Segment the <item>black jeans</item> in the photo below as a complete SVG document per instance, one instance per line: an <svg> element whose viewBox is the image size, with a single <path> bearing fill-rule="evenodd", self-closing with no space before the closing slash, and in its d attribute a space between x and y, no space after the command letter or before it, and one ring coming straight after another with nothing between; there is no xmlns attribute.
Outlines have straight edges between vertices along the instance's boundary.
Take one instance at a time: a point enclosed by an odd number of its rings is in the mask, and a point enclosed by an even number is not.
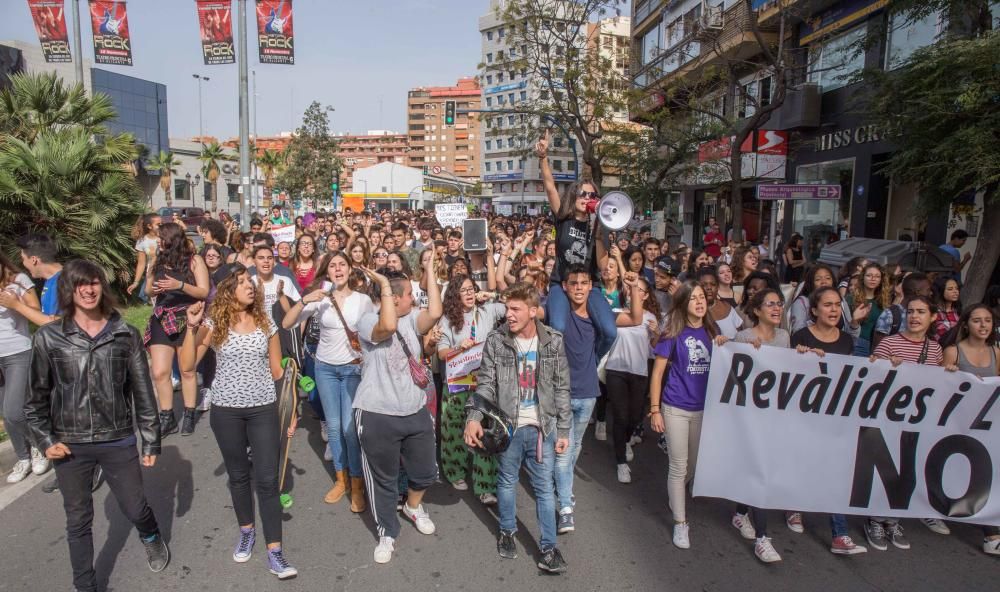
<svg viewBox="0 0 1000 592"><path fill-rule="evenodd" d="M159 533L157 522L144 494L139 456L135 445L123 446L109 446L89 444L68 444L71 454L68 458L55 461L55 470L65 509L67 524L67 538L75 588L81 592L97 591L97 581L93 563L94 551L93 547L92 524L94 515L92 493L94 471L97 465L101 466L108 484L122 512L135 526L140 536L146 538Z"/></svg>
<svg viewBox="0 0 1000 592"><path fill-rule="evenodd" d="M607 370L606 375L608 403L610 407L612 416L612 437L613 447L617 464L626 464L626 444L631 437L635 428L641 424L645 404L648 400L648 377L614 370Z"/></svg>
<svg viewBox="0 0 1000 592"><path fill-rule="evenodd" d="M282 538L282 510L279 497L280 427L276 402L266 405L244 408L213 406L210 413L210 424L221 452L229 479L228 483L234 508L239 525L255 524L253 495L251 488L251 470L256 490L264 536L266 544L280 543ZM248 458L247 446L252 449L253 461Z"/></svg>

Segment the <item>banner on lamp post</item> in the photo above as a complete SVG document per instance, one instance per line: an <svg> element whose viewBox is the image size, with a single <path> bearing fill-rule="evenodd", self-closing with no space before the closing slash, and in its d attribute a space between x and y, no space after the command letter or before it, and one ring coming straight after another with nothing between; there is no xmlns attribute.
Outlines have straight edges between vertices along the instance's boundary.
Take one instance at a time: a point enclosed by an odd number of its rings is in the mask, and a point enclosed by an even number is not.
<svg viewBox="0 0 1000 592"><path fill-rule="evenodd" d="M235 63L235 57L231 13L231 2L224 0L198 0L196 5L198 16L204 65L219 65Z"/></svg>
<svg viewBox="0 0 1000 592"><path fill-rule="evenodd" d="M259 60L261 64L282 64L289 65L294 64L294 46L292 4L291 0L257 0L256 13L258 28L258 38Z"/></svg>
<svg viewBox="0 0 1000 592"><path fill-rule="evenodd" d="M122 66L133 66L132 47L125 2L116 0L90 0L89 4L92 28L95 63Z"/></svg>
<svg viewBox="0 0 1000 592"><path fill-rule="evenodd" d="M67 63L72 61L68 40L68 33L63 6L63 0L28 0L29 9L39 40L45 61L51 63Z"/></svg>
<svg viewBox="0 0 1000 592"><path fill-rule="evenodd" d="M729 343L713 350L694 491L694 495L724 498L762 508L875 516L934 518L1000 526L1000 484L997 467L1000 462L1000 378L981 379L963 372L949 372L940 367L905 363L895 368L887 361L837 355L799 354L794 350Z"/></svg>

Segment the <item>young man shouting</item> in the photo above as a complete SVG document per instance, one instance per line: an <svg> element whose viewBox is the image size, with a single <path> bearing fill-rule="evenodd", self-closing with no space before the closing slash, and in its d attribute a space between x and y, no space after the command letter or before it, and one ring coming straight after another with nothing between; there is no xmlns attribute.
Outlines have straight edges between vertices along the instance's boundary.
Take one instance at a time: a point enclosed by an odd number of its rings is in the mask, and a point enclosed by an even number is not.
<svg viewBox="0 0 1000 592"><path fill-rule="evenodd" d="M539 296L536 287L521 283L506 292L506 325L491 332L487 338L477 380L477 395L499 406L514 421L515 429L509 448L499 456L497 492L501 528L496 547L501 557L512 559L518 557L514 535L516 531L516 488L522 463L527 469L535 495L537 517L541 531L539 568L554 573L565 572L566 564L556 545L555 495L553 478L556 454L568 450L572 416L569 391L569 371L561 334L539 322ZM468 414L464 438L469 446L480 446L482 413L473 410ZM504 367L506 359L516 360L514 372Z"/></svg>

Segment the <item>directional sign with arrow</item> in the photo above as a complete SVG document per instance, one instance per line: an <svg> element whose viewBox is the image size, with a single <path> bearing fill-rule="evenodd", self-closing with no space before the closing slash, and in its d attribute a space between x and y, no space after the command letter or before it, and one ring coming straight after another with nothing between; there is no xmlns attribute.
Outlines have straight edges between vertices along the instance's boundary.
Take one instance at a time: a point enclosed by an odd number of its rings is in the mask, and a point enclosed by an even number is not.
<svg viewBox="0 0 1000 592"><path fill-rule="evenodd" d="M842 192L840 185L802 184L759 184L757 188L757 197L759 201L772 200L810 200L839 199Z"/></svg>

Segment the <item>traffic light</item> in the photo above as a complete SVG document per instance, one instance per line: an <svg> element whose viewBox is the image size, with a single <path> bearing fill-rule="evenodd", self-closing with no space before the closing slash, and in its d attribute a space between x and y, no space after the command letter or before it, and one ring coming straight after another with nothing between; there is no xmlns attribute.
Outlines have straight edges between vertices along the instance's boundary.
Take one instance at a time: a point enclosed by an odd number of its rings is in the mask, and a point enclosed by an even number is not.
<svg viewBox="0 0 1000 592"><path fill-rule="evenodd" d="M340 172L339 170L335 172L335 175L331 185L331 188L334 193L337 193L339 190L339 180Z"/></svg>
<svg viewBox="0 0 1000 592"><path fill-rule="evenodd" d="M453 125L455 121L456 103L455 101L446 101L445 106L445 125Z"/></svg>

